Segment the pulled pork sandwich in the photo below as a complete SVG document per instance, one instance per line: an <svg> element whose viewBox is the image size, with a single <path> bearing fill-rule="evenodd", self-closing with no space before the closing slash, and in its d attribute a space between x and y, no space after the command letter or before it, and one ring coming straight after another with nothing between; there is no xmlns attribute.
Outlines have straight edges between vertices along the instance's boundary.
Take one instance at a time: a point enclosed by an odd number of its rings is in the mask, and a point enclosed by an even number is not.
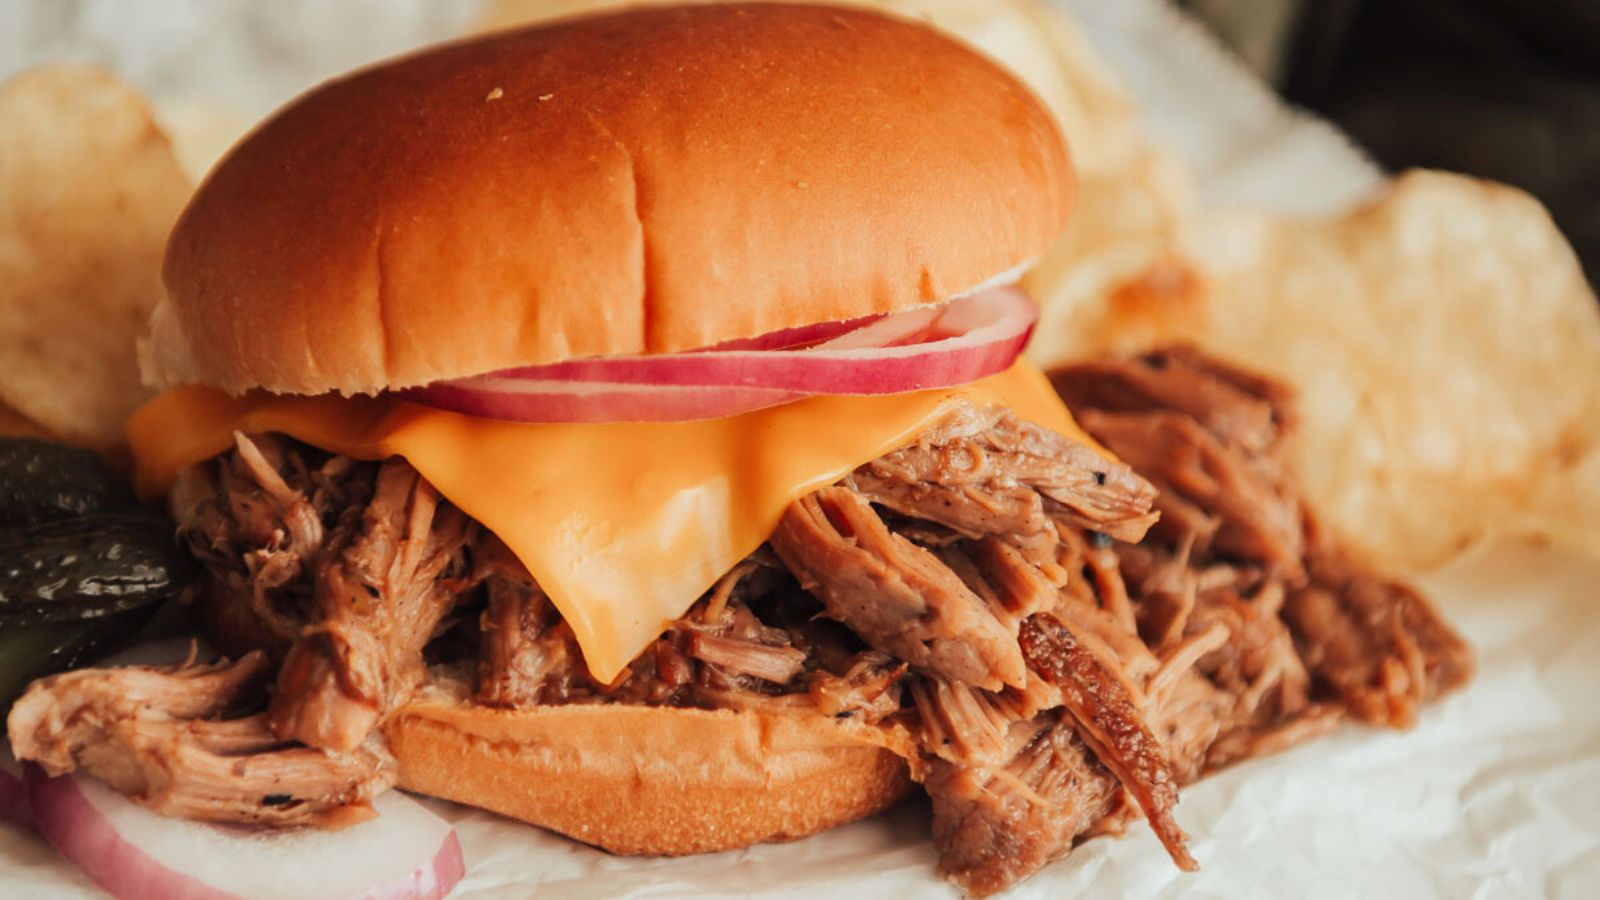
<svg viewBox="0 0 1600 900"><path fill-rule="evenodd" d="M1067 853L1076 841L1145 817L1179 866L1194 867L1173 814L1178 787L1225 763L1276 750L1348 718L1396 726L1471 673L1468 652L1422 597L1349 561L1315 529L1279 459L1293 416L1282 387L1184 350L1043 374L1018 359L1036 313L1010 282L1063 228L1074 185L1065 145L1038 100L995 65L925 26L827 7L758 5L650 9L584 18L432 49L322 86L277 113L215 168L173 230L145 370L167 389L129 424L142 492L164 497L205 574L198 618L225 660L210 666L77 671L35 683L8 721L14 748L54 773L83 769L164 814L277 826L342 824L392 785L493 810L622 854L687 854L797 838L881 811L918 785L929 794L942 872L973 894L1000 890ZM1087 435L1074 424L1056 390L1078 405Z"/></svg>

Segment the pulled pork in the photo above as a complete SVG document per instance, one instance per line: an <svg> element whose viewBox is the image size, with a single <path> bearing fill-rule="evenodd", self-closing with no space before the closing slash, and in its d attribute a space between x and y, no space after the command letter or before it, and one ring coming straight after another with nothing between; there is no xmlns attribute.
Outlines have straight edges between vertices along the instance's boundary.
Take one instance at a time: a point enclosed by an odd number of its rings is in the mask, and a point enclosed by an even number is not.
<svg viewBox="0 0 1600 900"><path fill-rule="evenodd" d="M1320 733L1344 714L1373 725L1408 727L1419 705L1467 682L1474 670L1470 650L1426 599L1408 587L1364 568L1320 529L1291 486L1281 449L1293 426L1286 388L1179 347L1135 359L1070 366L1052 374L1052 381L1093 436L1135 466L1161 490L1164 525L1142 545L1116 547L1122 569L1138 607L1138 632L1158 653L1210 632L1225 634L1223 642L1196 660L1196 667L1220 692L1219 735L1200 771L1286 745L1288 739ZM1217 501L1217 496L1255 498L1250 504Z"/></svg>
<svg viewBox="0 0 1600 900"><path fill-rule="evenodd" d="M256 697L271 668L265 655L257 650L232 663L120 669L85 669L37 681L13 707L7 726L17 758L35 760L54 776L81 769L162 814L205 820L274 826L315 825L337 828L370 817L370 800L396 783L395 762L378 740L368 740L346 753L328 753L279 740L267 725L264 714L222 717L237 706Z"/></svg>
<svg viewBox="0 0 1600 900"><path fill-rule="evenodd" d="M223 651L236 656L263 644L282 664L268 721L277 737L332 751L348 751L362 743L385 715L403 703L424 677L423 650L447 615L475 587L466 552L479 530L402 459L363 464L276 436L235 434L235 451L184 472L173 492L172 507L182 535L207 570L207 595L201 610L208 633Z"/></svg>
<svg viewBox="0 0 1600 900"><path fill-rule="evenodd" d="M767 544L729 572L610 684L592 679L570 629L524 567L498 539L472 525L401 459L359 464L272 435L238 436L235 450L183 474L172 501L184 535L209 572L204 619L221 648L236 655L262 643L281 665L269 711L222 722L217 715L239 692L223 674L246 670L256 685L267 664L258 653L230 667L141 674L76 673L36 685L11 720L18 749L62 771L79 765L161 809L194 817L293 823L354 806L393 778L371 732L422 680L426 654L470 659L477 702L503 708L575 703L626 703L847 717L909 737L910 770L930 795L941 872L974 895L1003 890L1093 835L1119 831L1141 812L1179 867L1194 867L1172 812L1179 787L1225 764L1285 748L1349 719L1402 728L1420 705L1465 682L1473 669L1469 651L1420 594L1362 568L1316 528L1285 470L1280 449L1293 424L1285 388L1181 348L1140 358L1067 367L1052 376L1088 431L1124 463L995 408L958 407L916 441L793 503ZM206 757L135 752L128 725L142 714L89 685L184 678L165 718L203 735L245 733L236 745L201 736L204 754L317 761L322 780L303 774L295 815L212 787Z"/></svg>
<svg viewBox="0 0 1600 900"><path fill-rule="evenodd" d="M829 487L799 501L784 515L770 544L807 591L821 598L830 617L842 622L863 639L917 668L956 681L994 690L1026 682L1026 668L1015 637L948 565L930 550L892 532L866 500L846 487Z"/></svg>
<svg viewBox="0 0 1600 900"><path fill-rule="evenodd" d="M520 563L496 540L484 547L494 573L486 577L488 603L480 619L481 638L475 699L487 705L511 708L568 703L633 703L660 706L743 709L762 708L802 710L877 724L900 709L900 682L908 667L889 655L869 649L843 627L817 619L823 608L799 587L772 555L761 551L729 573L609 685L591 678L572 633Z"/></svg>
<svg viewBox="0 0 1600 900"><path fill-rule="evenodd" d="M986 895L1006 889L1025 873L1033 872L1067 853L1076 838L1117 817L1123 803L1121 786L1085 746L1072 722L1052 712L1013 728L1016 749L996 767L973 767L936 759L922 781L932 801L934 839L940 851L940 871L974 895Z"/></svg>
<svg viewBox="0 0 1600 900"><path fill-rule="evenodd" d="M405 462L393 458L378 468L370 501L359 517L343 515L320 549L315 575L312 614L286 655L269 715L273 730L279 737L334 751L349 751L361 743L387 713L401 705L424 679L423 648L435 635L435 629L469 587L464 550L473 529L467 517L441 500L436 490Z"/></svg>
<svg viewBox="0 0 1600 900"><path fill-rule="evenodd" d="M1021 644L1035 672L1061 690L1062 708L1074 722L1080 737L1144 811L1158 837L1179 867L1190 872L1198 867L1184 847L1187 838L1171 814L1177 799L1177 787L1165 750L1131 700L1121 681L1091 652L1084 649L1067 626L1047 614L1027 619L1021 632Z"/></svg>

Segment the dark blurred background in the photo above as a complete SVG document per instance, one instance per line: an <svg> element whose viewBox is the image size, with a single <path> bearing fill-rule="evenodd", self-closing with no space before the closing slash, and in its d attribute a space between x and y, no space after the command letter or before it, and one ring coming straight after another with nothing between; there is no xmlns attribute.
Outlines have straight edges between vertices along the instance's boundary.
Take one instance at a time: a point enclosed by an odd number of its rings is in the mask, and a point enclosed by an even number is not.
<svg viewBox="0 0 1600 900"><path fill-rule="evenodd" d="M1178 0L1179 5L1201 18L1289 100L1334 120L1389 170L1421 165L1467 172L1517 185L1541 198L1582 257L1591 284L1600 284L1600 0Z"/></svg>

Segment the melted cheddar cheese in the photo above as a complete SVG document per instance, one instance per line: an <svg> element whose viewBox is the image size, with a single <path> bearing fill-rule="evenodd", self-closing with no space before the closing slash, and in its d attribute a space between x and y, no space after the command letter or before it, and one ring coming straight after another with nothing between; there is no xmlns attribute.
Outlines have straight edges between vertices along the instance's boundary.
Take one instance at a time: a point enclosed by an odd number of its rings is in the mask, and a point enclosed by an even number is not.
<svg viewBox="0 0 1600 900"><path fill-rule="evenodd" d="M570 624L594 677L608 683L722 575L764 542L792 500L842 477L858 465L912 441L959 400L1009 405L1019 415L1088 444L1040 371L1024 361L1009 370L963 387L885 396L821 396L723 419L678 423L526 424L483 419L388 398L304 397L252 394L236 398L212 388L186 387L164 392L135 413L127 426L142 495L154 498L168 491L179 471L230 448L233 432L278 432L333 452L367 460L403 456L450 501L500 537L521 560Z"/></svg>

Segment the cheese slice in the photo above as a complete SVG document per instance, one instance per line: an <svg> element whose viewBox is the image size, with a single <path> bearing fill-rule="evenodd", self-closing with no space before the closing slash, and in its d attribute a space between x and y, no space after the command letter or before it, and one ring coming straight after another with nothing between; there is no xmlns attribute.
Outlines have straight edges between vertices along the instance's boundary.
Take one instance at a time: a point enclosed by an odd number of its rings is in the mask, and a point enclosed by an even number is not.
<svg viewBox="0 0 1600 900"><path fill-rule="evenodd" d="M493 421L388 398L251 394L235 398L213 388L185 387L162 393L135 413L127 426L140 492L151 499L166 493L181 470L230 448L233 432L280 432L329 451L369 461L402 455L449 500L501 538L521 560L571 626L593 675L607 684L673 620L680 617L717 579L766 540L790 502L845 475L858 465L915 440L915 436L960 400L1007 405L1021 416L1090 445L1037 367L1022 361L1007 371L959 388L883 396L821 396L724 419L677 423L533 424Z"/></svg>

